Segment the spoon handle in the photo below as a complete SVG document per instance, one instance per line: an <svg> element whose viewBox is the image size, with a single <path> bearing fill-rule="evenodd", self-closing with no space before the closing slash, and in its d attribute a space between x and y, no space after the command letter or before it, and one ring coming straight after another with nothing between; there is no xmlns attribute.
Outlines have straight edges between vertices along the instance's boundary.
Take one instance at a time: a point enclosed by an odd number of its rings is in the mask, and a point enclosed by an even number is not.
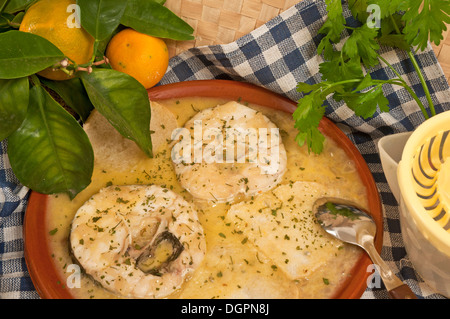
<svg viewBox="0 0 450 319"><path fill-rule="evenodd" d="M362 236L362 241L361 243L363 247L369 255L374 264L378 266L380 275L386 287L391 298L396 299L417 299L416 295L412 291L409 287L405 284L392 272L388 266L377 252L373 243L373 237L369 234L365 234L365 236Z"/></svg>
<svg viewBox="0 0 450 319"><path fill-rule="evenodd" d="M417 299L416 295L414 294L410 288L405 284L403 284L389 291L388 292L392 299Z"/></svg>

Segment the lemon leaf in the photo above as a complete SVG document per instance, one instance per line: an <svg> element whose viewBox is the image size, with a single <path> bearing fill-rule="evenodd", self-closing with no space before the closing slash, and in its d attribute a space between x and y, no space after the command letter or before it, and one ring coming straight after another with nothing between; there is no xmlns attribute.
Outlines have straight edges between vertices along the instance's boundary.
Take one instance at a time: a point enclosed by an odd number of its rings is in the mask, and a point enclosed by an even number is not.
<svg viewBox="0 0 450 319"><path fill-rule="evenodd" d="M47 87L56 92L72 110L76 112L84 123L86 121L91 112L94 107L90 101L85 89L81 82L80 78L77 77L75 78L63 81L54 81L43 79L41 79L42 83Z"/></svg>
<svg viewBox="0 0 450 319"><path fill-rule="evenodd" d="M9 13L15 13L22 10L26 9L29 5L33 3L36 0L10 0L6 5L5 9L4 7L4 12ZM2 0L4 1L0 1L0 3L4 3L8 0Z"/></svg>
<svg viewBox="0 0 450 319"><path fill-rule="evenodd" d="M14 30L0 34L0 79L9 79L25 77L36 73L56 64L65 58L64 54L54 45L49 41L37 35L29 33Z"/></svg>
<svg viewBox="0 0 450 319"><path fill-rule="evenodd" d="M40 86L34 86L30 91L27 115L19 129L8 137L8 154L13 172L22 184L38 192L46 194L67 193L72 199L82 190L90 184L93 170L94 158L93 150L87 135L77 121Z"/></svg>
<svg viewBox="0 0 450 319"><path fill-rule="evenodd" d="M102 114L121 135L135 142L147 156L152 157L152 146L150 130L150 104L147 91L139 82L132 77L124 73L110 69L95 69L91 74L83 72L81 76L82 81L90 99L95 108Z"/></svg>
<svg viewBox="0 0 450 319"><path fill-rule="evenodd" d="M127 5L127 1L119 0L77 0L77 4L80 6L81 14L81 24L84 29L93 36L96 40L100 41L110 36L120 23L121 18Z"/></svg>
<svg viewBox="0 0 450 319"><path fill-rule="evenodd" d="M0 127L0 141L7 137L19 128L25 118L28 106L29 96L29 82L27 78L19 78L21 79L0 80L0 123L2 123Z"/></svg>
<svg viewBox="0 0 450 319"><path fill-rule="evenodd" d="M193 34L193 28L188 24L167 8L155 1L149 0L128 0L128 4L121 21L122 24L134 29L139 32L147 34L155 37L166 38L176 40L190 40L194 39Z"/></svg>

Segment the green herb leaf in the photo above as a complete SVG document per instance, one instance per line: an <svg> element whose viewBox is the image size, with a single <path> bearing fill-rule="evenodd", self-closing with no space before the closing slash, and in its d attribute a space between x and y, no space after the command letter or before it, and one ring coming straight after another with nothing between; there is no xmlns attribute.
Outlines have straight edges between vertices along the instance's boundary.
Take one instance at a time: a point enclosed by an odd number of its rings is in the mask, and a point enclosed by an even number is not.
<svg viewBox="0 0 450 319"><path fill-rule="evenodd" d="M379 63L377 50L379 50L379 46L375 38L378 36L378 31L374 28L370 28L365 24L358 28L354 29L352 33L345 43L342 49L343 53L347 55L350 59L351 58L359 57L365 65L369 67L377 65Z"/></svg>
<svg viewBox="0 0 450 319"><path fill-rule="evenodd" d="M379 6L380 8L380 18L384 18L389 16L395 13L400 10L400 6L404 4L405 0L368 0L368 4L375 4Z"/></svg>
<svg viewBox="0 0 450 319"><path fill-rule="evenodd" d="M13 171L22 184L40 193L49 194L66 192L73 199L78 193L90 184L93 168L94 157L92 147L85 132L73 117L66 111L40 86L36 86L31 89L27 115L19 129L8 137L8 154Z"/></svg>
<svg viewBox="0 0 450 319"><path fill-rule="evenodd" d="M446 0L407 0L408 8L403 17L405 24L404 32L407 42L414 46L418 46L422 50L426 49L429 40L438 46L443 38L442 32L447 29L446 24L450 24L450 1Z"/></svg>
<svg viewBox="0 0 450 319"><path fill-rule="evenodd" d="M320 88L322 87L322 85L321 83L315 84L310 84L299 82L297 85L297 91L299 92L306 93L310 93L310 92Z"/></svg>
<svg viewBox="0 0 450 319"><path fill-rule="evenodd" d="M64 59L64 54L54 45L49 41L37 35L29 33L14 30L0 34L0 46L3 50L0 50L0 79L9 79L25 77L31 75L56 64L60 61Z"/></svg>
<svg viewBox="0 0 450 319"><path fill-rule="evenodd" d="M321 97L318 91L315 91L299 100L298 106L296 110L293 114L293 117L295 121L295 128L297 128L299 132L296 138L297 144L302 145L306 142L309 150L317 154L323 150L324 137L318 129L319 124L325 112L325 106L323 106L326 97Z"/></svg>
<svg viewBox="0 0 450 319"><path fill-rule="evenodd" d="M397 30L399 31L404 28L404 24L402 20L402 15L394 13L394 14L381 20L381 24L380 33L378 38L378 42L383 45L398 48L405 50L410 50L410 44L406 40L404 34L398 33Z"/></svg>
<svg viewBox="0 0 450 319"><path fill-rule="evenodd" d="M378 107L382 111L389 111L389 102L383 93L382 86L378 85L366 92L362 93L358 93L350 95L344 98L348 107L354 111L357 116L360 116L366 119L373 116Z"/></svg>
<svg viewBox="0 0 450 319"><path fill-rule="evenodd" d="M368 6L369 4L367 0L349 0L348 3L349 8L351 11L353 16L357 19L362 23L366 23L369 13L367 12Z"/></svg>
<svg viewBox="0 0 450 319"><path fill-rule="evenodd" d="M420 50L428 46L428 40L438 45L442 37L442 33L446 28L446 24L450 23L450 0L349 0L348 4L353 16L361 22L361 26L347 26L343 14L341 0L325 0L329 17L318 32L325 35L319 44L317 50L318 54L323 54L325 61L319 65L319 71L322 75L322 82L314 85L299 83L297 87L298 91L308 95L303 97L299 100L298 107L293 116L296 122L295 126L299 131L296 140L299 145L308 144L308 149L317 152L321 152L323 145L323 137L318 129L318 125L324 114L324 103L327 95L331 95L335 101L345 101L348 107L354 111L356 115L366 118L371 117L378 110L385 112L389 111L389 103L383 92L383 84L399 85L405 88L417 102L425 118L429 117L423 104L412 89L390 63L378 54L379 44L405 49L418 75L425 93L431 114L435 114L433 103L426 82L412 51L410 46L418 46ZM362 67L370 68L379 65L381 60L395 73L397 79L379 80L371 80L370 73ZM366 24L369 16L368 7L371 3L377 5L380 12L381 28L371 28ZM341 34L344 29L352 30L350 36L343 40ZM335 49L342 46L342 51Z"/></svg>
<svg viewBox="0 0 450 319"><path fill-rule="evenodd" d="M133 140L147 156L152 157L152 147L150 129L150 104L147 91L139 82L132 77L124 73L118 71L107 69L97 69L90 74L83 72L81 78L84 86L92 103L99 112L126 138Z"/></svg>
<svg viewBox="0 0 450 319"><path fill-rule="evenodd" d="M341 58L339 58L324 62L319 65L319 71L322 75L322 79L326 81L333 82L338 82L346 80L355 79L363 79L364 76L363 73L360 60L358 56L352 58L345 61Z"/></svg>
<svg viewBox="0 0 450 319"><path fill-rule="evenodd" d="M2 123L0 127L0 141L7 137L19 128L25 118L27 111L29 100L29 82L27 78L19 78L21 79L0 80L0 123Z"/></svg>
<svg viewBox="0 0 450 319"><path fill-rule="evenodd" d="M85 30L91 34L96 40L100 41L110 36L120 23L120 21L127 5L127 1L119 0L77 0L77 4L80 6L81 14L81 24Z"/></svg>
<svg viewBox="0 0 450 319"><path fill-rule="evenodd" d="M342 2L339 0L325 0L326 5L328 13L328 17L327 21L330 21L332 25L328 24L324 24L324 25L319 31L319 33L329 34L332 33L333 35L331 39L335 43L339 42L341 33L344 29L346 23L345 19L343 15Z"/></svg>
<svg viewBox="0 0 450 319"><path fill-rule="evenodd" d="M152 36L177 40L190 40L194 39L193 34L193 28L167 8L157 2L150 0L128 0L128 4L121 21L122 24L132 28L139 32L147 34Z"/></svg>
<svg viewBox="0 0 450 319"><path fill-rule="evenodd" d="M359 215L355 213L352 209L347 206L338 205L338 207L336 207L336 205L331 202L328 202L325 204L327 209L329 210L330 214L334 215L335 220L336 219L338 215L348 218L353 221L355 220L359 220L360 219Z"/></svg>
<svg viewBox="0 0 450 319"><path fill-rule="evenodd" d="M326 34L319 44L318 49L318 53L319 55L323 53L326 59L331 59L333 52L333 43L338 43L341 38L341 33L344 31L346 22L343 13L341 1L337 0L326 0L327 9L328 13L328 17L318 32L321 34Z"/></svg>
<svg viewBox="0 0 450 319"><path fill-rule="evenodd" d="M410 44L406 42L406 41L403 35L397 34L387 34L389 35L384 35L379 38L378 40L381 45L384 45L390 47L398 48L403 50L407 50L410 49Z"/></svg>

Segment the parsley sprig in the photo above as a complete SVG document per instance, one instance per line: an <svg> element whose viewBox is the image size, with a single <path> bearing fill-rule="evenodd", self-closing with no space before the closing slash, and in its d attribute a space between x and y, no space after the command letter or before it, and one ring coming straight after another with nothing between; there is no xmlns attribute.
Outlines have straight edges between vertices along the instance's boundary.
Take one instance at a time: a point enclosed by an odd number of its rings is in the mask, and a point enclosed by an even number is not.
<svg viewBox="0 0 450 319"><path fill-rule="evenodd" d="M322 152L324 137L318 127L326 108L326 99L331 95L335 101L343 101L357 115L366 119L374 115L377 110L384 112L389 112L389 102L382 91L385 84L402 86L417 103L426 119L436 114L431 96L423 74L415 57L413 49L424 50L430 41L438 45L443 38L442 33L446 28L446 23L450 23L450 1L446 0L348 0L348 5L353 16L361 23L357 26L350 26L344 17L341 0L325 0L327 6L328 16L318 33L324 35L316 52L324 57L324 61L318 66L323 80L316 84L298 83L297 90L303 94L293 115L298 133L296 140L301 146L306 143L309 150L317 154ZM400 74L379 52L382 45L405 50L413 65L425 93L428 109ZM373 79L367 70L382 63L386 64L397 77L385 80ZM380 21L379 28L373 27L367 23L371 21L367 7L374 4L380 7ZM342 41L341 36L346 29L350 35Z"/></svg>

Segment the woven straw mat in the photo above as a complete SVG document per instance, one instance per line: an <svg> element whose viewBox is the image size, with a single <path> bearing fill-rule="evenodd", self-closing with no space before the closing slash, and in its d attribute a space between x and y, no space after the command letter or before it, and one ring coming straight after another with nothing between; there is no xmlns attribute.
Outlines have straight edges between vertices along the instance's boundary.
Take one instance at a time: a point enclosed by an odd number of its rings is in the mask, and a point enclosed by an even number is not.
<svg viewBox="0 0 450 319"><path fill-rule="evenodd" d="M206 45L226 44L231 42L252 31L270 20L297 3L301 1L297 0L167 0L165 6L175 13L194 28L194 32L195 40L189 41L178 41L166 40L171 57L191 48ZM450 82L450 33L447 29L443 34L444 39L438 46L432 45L448 81Z"/></svg>

